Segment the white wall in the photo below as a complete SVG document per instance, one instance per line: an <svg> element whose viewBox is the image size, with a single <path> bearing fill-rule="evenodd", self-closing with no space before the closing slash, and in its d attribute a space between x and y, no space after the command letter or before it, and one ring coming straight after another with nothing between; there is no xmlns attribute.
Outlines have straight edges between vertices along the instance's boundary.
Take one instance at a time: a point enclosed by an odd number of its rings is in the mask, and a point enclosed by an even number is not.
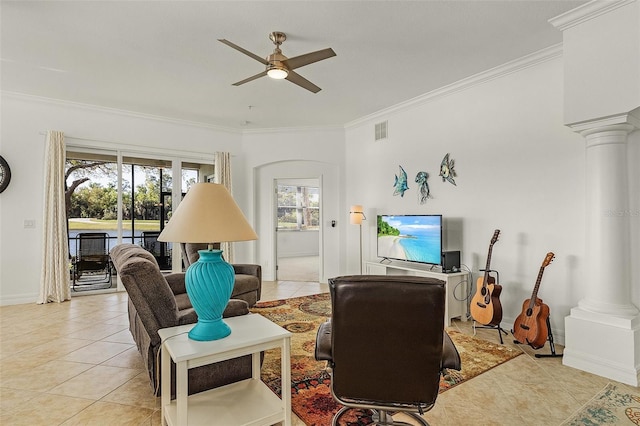
<svg viewBox="0 0 640 426"><path fill-rule="evenodd" d="M590 15L588 19L581 19L579 25L569 25L563 32L565 86L564 109L566 123L574 123L599 117L605 117L631 111L640 105L640 11L640 1L630 2L610 2L611 8L607 13ZM588 3L583 9L589 10Z"/></svg>
<svg viewBox="0 0 640 426"><path fill-rule="evenodd" d="M344 234L344 227L347 222L343 199L344 176L344 130L341 128L322 129L283 130L279 132L254 132L243 135L243 142L247 171L252 170L253 175L252 186L248 191L254 195L254 204L251 210L259 237L255 258L263 266L263 277L267 280L275 280L275 211L273 191L275 180L289 178L319 178L321 195L321 206L320 217L322 224L320 235L321 256L321 269L320 280L326 282L327 278L339 275L344 261L341 240ZM339 224L334 228L329 225L334 219Z"/></svg>
<svg viewBox="0 0 640 426"><path fill-rule="evenodd" d="M344 132L342 128L301 130L242 134L180 121L167 120L106 109L25 96L2 93L1 130L2 154L10 163L13 175L11 184L0 198L0 304L27 303L35 301L39 288L42 236L42 186L45 130L61 130L73 142L109 148L118 146L145 152L181 151L190 156L211 155L216 151L229 151L232 155L234 197L262 239L255 242L235 243L235 262L264 262L265 279L273 279L269 272L274 266L272 221L273 207L271 193L273 178L317 178L323 187L321 216L325 224L338 219L342 210L340 194L344 152ZM325 227L319 238L323 245L323 273L325 277L338 275L341 260L339 228ZM36 229L24 229L24 219L35 219Z"/></svg>
<svg viewBox="0 0 640 426"><path fill-rule="evenodd" d="M489 244L495 229L502 230L499 240L494 246L491 267L499 271L503 289L500 300L504 310L503 327L510 329L526 298L530 297L540 267L547 252L554 251L556 260L545 269L539 296L550 306L552 327L558 341L563 342L564 318L582 296L582 283L585 272L584 256L585 232L584 143L582 137L573 133L563 125L563 71L561 58L555 58L504 76L443 95L435 96L408 108L395 110L352 125L346 130L346 200L363 204L369 220L364 223L364 259L375 259L375 214L441 213L447 221L455 225L455 239L461 240L460 246L445 249L461 249L461 261L474 272L474 283L478 276L478 268L484 268ZM415 179L417 171L428 171L432 196L425 205L419 205ZM440 162L446 153L450 153L458 175L454 186L438 177ZM357 267L357 229L347 229L348 269L353 272ZM407 171L410 188L403 197L393 196L393 183L400 164ZM373 124L386 119L389 123L389 140L373 142ZM629 149L636 157L634 169L638 167L638 149Z"/></svg>
<svg viewBox="0 0 640 426"><path fill-rule="evenodd" d="M628 146L628 153L629 191L630 196L629 201L629 210L628 214L630 222L630 236L631 282L631 299L636 307L640 307L640 262L636 261L640 258L640 131L636 131L629 135Z"/></svg>
<svg viewBox="0 0 640 426"><path fill-rule="evenodd" d="M315 230L306 230L304 231L281 231L277 232L277 257L282 258L287 257L310 256L319 256L319 231Z"/></svg>
<svg viewBox="0 0 640 426"><path fill-rule="evenodd" d="M117 144L127 145L143 151L152 152L156 150L179 150L192 155L196 153L209 153L211 160L215 151L231 151L234 170L234 194L243 194L237 198L242 210L246 207L245 173L238 155L241 151L241 134L228 132L174 121L159 120L141 116L129 115L110 110L55 102L2 93L1 130L2 154L10 164L12 172L12 181L0 198L0 304L35 302L38 293L41 265L43 186L44 132L48 130L62 130L67 137L106 141L114 143L82 141L78 142L111 147ZM24 229L24 219L35 219L35 229Z"/></svg>

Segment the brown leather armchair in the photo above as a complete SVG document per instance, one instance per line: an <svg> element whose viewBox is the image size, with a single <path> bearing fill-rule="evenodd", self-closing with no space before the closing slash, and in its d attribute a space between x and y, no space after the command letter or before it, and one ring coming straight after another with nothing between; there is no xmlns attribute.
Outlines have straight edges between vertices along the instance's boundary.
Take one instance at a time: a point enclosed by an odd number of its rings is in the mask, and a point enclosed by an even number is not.
<svg viewBox="0 0 640 426"><path fill-rule="evenodd" d="M326 360L331 376L331 391L335 400L345 406L334 416L332 425L336 425L340 416L350 408L372 409L376 424L392 425L405 423L395 423L388 412L404 412L424 425L428 425L424 419L418 415L432 408L438 395L440 377L444 368L461 369L460 358L457 350L444 329L445 283L441 280L411 276L379 276L371 275L338 277L329 280L332 308L331 318L318 329L315 356L317 360Z"/></svg>
<svg viewBox="0 0 640 426"><path fill-rule="evenodd" d="M232 264L235 272L235 282L231 297L233 299L238 299L246 301L249 307L253 307L258 300L260 300L262 282L261 265L255 264ZM181 247L184 266L188 268L191 264L196 262L199 258L198 250L206 250L208 245L200 243L181 243ZM219 250L219 243L215 243L214 248Z"/></svg>

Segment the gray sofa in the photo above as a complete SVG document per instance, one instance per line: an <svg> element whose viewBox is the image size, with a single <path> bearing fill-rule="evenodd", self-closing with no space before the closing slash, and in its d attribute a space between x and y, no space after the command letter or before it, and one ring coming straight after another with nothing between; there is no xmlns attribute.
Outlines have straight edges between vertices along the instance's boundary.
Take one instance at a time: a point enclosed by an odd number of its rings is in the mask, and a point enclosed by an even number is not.
<svg viewBox="0 0 640 426"><path fill-rule="evenodd" d="M193 309L185 288L184 273L162 274L153 255L140 246L133 244L121 244L114 247L110 252L112 262L129 296L128 307L130 331L142 357L155 395L160 395L160 366L158 354L161 346L161 340L158 334L158 329L197 322L197 315ZM251 356L245 356L189 370L189 395L245 379L251 377ZM247 301L231 299L222 317L242 315L249 313ZM175 396L175 365L172 361L172 396Z"/></svg>
<svg viewBox="0 0 640 426"><path fill-rule="evenodd" d="M261 266L257 264L232 264L235 272L235 283L231 298L236 299L240 299L246 301L249 307L253 307L258 300L260 300L262 283ZM199 259L198 250L203 250L207 249L208 244L194 243L181 243L183 262L186 268ZM216 243L213 248L219 249L220 245Z"/></svg>

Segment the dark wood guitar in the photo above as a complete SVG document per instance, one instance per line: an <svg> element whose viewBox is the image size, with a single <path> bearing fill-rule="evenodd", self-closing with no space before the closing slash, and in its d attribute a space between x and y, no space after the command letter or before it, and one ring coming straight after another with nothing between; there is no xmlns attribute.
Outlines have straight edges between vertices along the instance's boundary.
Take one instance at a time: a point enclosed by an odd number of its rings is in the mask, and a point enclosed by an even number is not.
<svg viewBox="0 0 640 426"><path fill-rule="evenodd" d="M545 267L549 265L554 257L554 253L548 252L540 268L538 276L530 299L524 301L521 314L516 318L512 332L516 342L529 344L532 348L537 349L543 347L548 338L549 332L547 322L549 315L549 308L537 295Z"/></svg>
<svg viewBox="0 0 640 426"><path fill-rule="evenodd" d="M498 228L494 233L489 246L484 276L477 279L476 292L471 302L470 309L473 319L477 322L484 325L499 325L502 319L502 307L500 303L499 297L503 287L495 283L495 279L489 273L493 245L497 242L500 231Z"/></svg>

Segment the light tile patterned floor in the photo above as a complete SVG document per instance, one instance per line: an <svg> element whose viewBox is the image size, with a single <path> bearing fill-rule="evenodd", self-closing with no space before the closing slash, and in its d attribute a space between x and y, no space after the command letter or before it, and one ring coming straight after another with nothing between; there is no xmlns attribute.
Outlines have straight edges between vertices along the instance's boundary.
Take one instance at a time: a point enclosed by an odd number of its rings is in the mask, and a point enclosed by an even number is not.
<svg viewBox="0 0 640 426"><path fill-rule="evenodd" d="M0 425L160 425L159 399L153 397L147 376L128 329L126 292L75 297L68 303L42 305L30 304L0 307ZM561 423L602 389L609 380L563 366L560 358L534 358L534 351L527 346L522 348L526 354L491 370L440 395L434 408L424 416L433 425L551 425ZM308 295L327 291L327 284L284 281L263 283L262 301ZM478 336L498 343L497 331L493 330L478 330ZM472 322L454 321L453 326L463 332L472 334ZM299 426L303 423L294 416L294 425ZM507 336L505 344L513 345ZM540 352L549 351L546 345Z"/></svg>

